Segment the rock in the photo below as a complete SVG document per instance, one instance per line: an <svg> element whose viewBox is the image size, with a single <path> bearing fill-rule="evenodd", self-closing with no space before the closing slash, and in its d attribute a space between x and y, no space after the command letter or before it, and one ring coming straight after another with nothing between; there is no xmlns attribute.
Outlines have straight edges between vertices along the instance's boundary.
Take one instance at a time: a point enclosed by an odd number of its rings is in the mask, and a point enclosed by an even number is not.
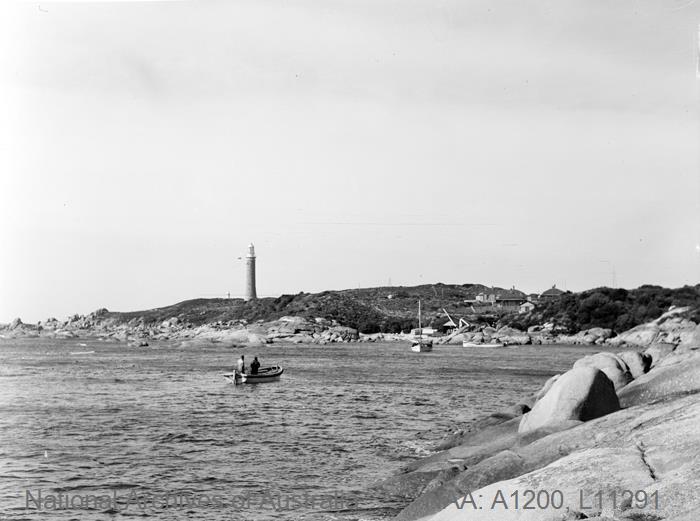
<svg viewBox="0 0 700 521"><path fill-rule="evenodd" d="M504 410L507 412L519 416L523 415L531 410L531 405L529 404L520 402Z"/></svg>
<svg viewBox="0 0 700 521"><path fill-rule="evenodd" d="M471 335L467 333L460 333L455 335L451 335L444 343L448 344L452 344L461 345L463 341L467 340L471 338Z"/></svg>
<svg viewBox="0 0 700 521"><path fill-rule="evenodd" d="M596 448L572 454L552 463L543 469L509 480L487 486L472 493L472 497L487 498L486 506L481 510L471 509L468 504L461 509L454 503L437 514L431 521L450 521L467 519L465 509L469 512L468 519L482 521L507 521L511 520L526 521L537 521L555 519L562 519L562 512L573 511L581 511L580 490L590 499L595 490L613 490L630 488L634 490L645 489L654 483L636 448L630 447L624 449ZM538 491L561 491L562 506L560 510L544 503L547 508L535 508L528 510L521 508L513 509L511 493L523 494L526 489ZM502 504L494 503L494 499L499 497L508 498L512 506L506 510Z"/></svg>
<svg viewBox="0 0 700 521"><path fill-rule="evenodd" d="M488 336L489 338L493 336L497 333L497 331L494 327L486 326L488 327L484 327L482 331L481 331L484 336Z"/></svg>
<svg viewBox="0 0 700 521"><path fill-rule="evenodd" d="M574 368L589 366L594 367L604 372L607 377L612 381L616 390L620 389L633 380L633 378L625 362L618 356L612 353L606 352L603 352L590 355L578 360L574 364Z"/></svg>
<svg viewBox="0 0 700 521"><path fill-rule="evenodd" d="M584 340L588 343L593 343L597 342L601 340L606 340L612 336L612 330L607 328L595 327L584 331Z"/></svg>
<svg viewBox="0 0 700 521"><path fill-rule="evenodd" d="M509 411L500 411L478 419L471 423L457 434L449 437L438 444L433 449L438 451L445 450L464 444L475 445L480 443L484 440L492 439L504 433L516 433L519 419L509 425L504 425L522 415Z"/></svg>
<svg viewBox="0 0 700 521"><path fill-rule="evenodd" d="M569 344L579 344L590 345L603 342L612 336L612 330L604 328L597 327L581 331L573 335L565 335L563 334L558 337L560 343Z"/></svg>
<svg viewBox="0 0 700 521"><path fill-rule="evenodd" d="M700 477L695 470L700 460L700 439L693 434L700 419L700 403L691 396L662 404L647 405L619 411L561 432L554 433L525 446L503 451L451 476L446 472L427 487L427 492L407 506L396 518L403 521L430 519L449 521L465 519L503 521L527 519L541 521L579 519L597 519L601 512L593 509L581 513L579 491L646 490L649 494L658 487L661 511L623 509L626 515L618 519L633 520L652 519L647 513L653 512L653 519L671 519L689 514L700 508L700 498L695 492L700 484ZM517 488L522 497L523 490L562 490L565 502L561 509L553 510L513 508L511 494ZM454 501L470 491L482 509L456 508ZM510 510L489 508L499 489L510 502Z"/></svg>
<svg viewBox="0 0 700 521"><path fill-rule="evenodd" d="M629 407L646 403L657 400L665 400L682 395L700 392L700 352L682 353L674 353L665 357L655 368L640 377L620 391L619 398L622 407Z"/></svg>
<svg viewBox="0 0 700 521"><path fill-rule="evenodd" d="M700 349L700 325L697 325L681 342L678 346L676 350L682 353Z"/></svg>
<svg viewBox="0 0 700 521"><path fill-rule="evenodd" d="M552 386L561 376L561 374L556 374L547 380L541 389L533 394L534 401L536 401L540 399L550 390Z"/></svg>
<svg viewBox="0 0 700 521"><path fill-rule="evenodd" d="M545 426L569 420L587 421L614 412L620 408L619 402L613 384L602 371L594 367L576 367L558 378L544 396L536 402L532 410L523 416L518 429L518 433L526 433Z"/></svg>
<svg viewBox="0 0 700 521"><path fill-rule="evenodd" d="M629 345L633 345L646 347L654 343L659 335L660 329L655 323L646 323L638 326L622 333L615 338L615 342L619 345L622 343Z"/></svg>
<svg viewBox="0 0 700 521"><path fill-rule="evenodd" d="M673 352L676 348L676 344L662 343L655 343L648 347L644 352L644 354L651 357L651 367L655 366L666 356Z"/></svg>
<svg viewBox="0 0 700 521"><path fill-rule="evenodd" d="M625 362L629 369L629 371L633 378L637 378L649 371L652 359L651 356L634 351L625 351L617 354Z"/></svg>
<svg viewBox="0 0 700 521"><path fill-rule="evenodd" d="M18 328L24 325L22 321L18 316L17 318L13 319L8 328L9 330L13 330Z"/></svg>
<svg viewBox="0 0 700 521"><path fill-rule="evenodd" d="M530 336L524 332L514 328L506 326L500 329L492 335L505 345L523 345L530 344L531 342Z"/></svg>
<svg viewBox="0 0 700 521"><path fill-rule="evenodd" d="M662 341L665 343L672 343L676 344L690 341L694 335L697 325L696 323L682 316L669 316L667 313L655 321L661 330L658 341Z"/></svg>
<svg viewBox="0 0 700 521"><path fill-rule="evenodd" d="M349 327L341 326L335 326L331 329L339 336L339 338L343 341L359 340L359 333L357 329Z"/></svg>
<svg viewBox="0 0 700 521"><path fill-rule="evenodd" d="M472 335L470 341L478 344L479 343L483 343L486 339L485 335L481 332L477 332Z"/></svg>

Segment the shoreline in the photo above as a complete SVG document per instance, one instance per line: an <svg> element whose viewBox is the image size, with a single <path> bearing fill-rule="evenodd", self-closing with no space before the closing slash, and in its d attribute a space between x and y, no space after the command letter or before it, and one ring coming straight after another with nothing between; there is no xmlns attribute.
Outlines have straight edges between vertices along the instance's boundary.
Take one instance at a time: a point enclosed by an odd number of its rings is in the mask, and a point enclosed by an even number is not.
<svg viewBox="0 0 700 521"><path fill-rule="evenodd" d="M19 318L8 324L0 324L0 339L43 337L48 338L96 338L108 342L125 342L131 345L148 345L148 341L171 340L226 343L232 346L263 345L273 343L311 344L324 345L337 342L409 342L412 336L405 333L384 333L364 334L353 328L342 325L335 320L320 318L311 319L298 316L285 316L275 320L250 322L242 320L195 325L175 317L156 323L145 321L142 317L124 321L112 318L107 310L98 310L87 315L75 315L64 321L59 321L53 318L33 324L25 324ZM570 335L551 323L530 327L526 332L507 326L496 328L487 326L459 328L443 336L435 337L435 344L461 344L466 341L477 344L495 342L508 346L527 345L596 345L615 348L632 348L647 347L653 344L680 344L692 338L696 324L688 318L691 310L687 307L673 308L656 319L616 335L610 329L595 327Z"/></svg>

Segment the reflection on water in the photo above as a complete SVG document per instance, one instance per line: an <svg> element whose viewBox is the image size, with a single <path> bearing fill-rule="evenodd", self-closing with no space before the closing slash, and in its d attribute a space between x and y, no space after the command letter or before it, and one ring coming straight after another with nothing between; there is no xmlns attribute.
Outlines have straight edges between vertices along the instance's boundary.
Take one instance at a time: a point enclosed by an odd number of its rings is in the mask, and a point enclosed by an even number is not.
<svg viewBox="0 0 700 521"><path fill-rule="evenodd" d="M0 342L0 514L23 519L102 519L134 516L158 519L256 519L324 520L379 519L394 514L402 505L374 494L370 484L391 474L408 461L422 455L457 423L464 423L518 401L518 397L537 389L551 375L569 368L574 360L593 349L582 347L523 347L487 350L464 349L460 346L437 346L433 353L411 353L408 344L366 344L326 346L275 345L233 350L220 345L179 347L176 343L137 348L91 341L29 339ZM27 489L31 494L111 495L135 500L121 513L106 504L90 510L33 511L24 509ZM281 382L234 386L221 377L241 352L286 367ZM194 495L220 498L222 502L164 507L155 495L187 490ZM141 497L143 510L134 501Z"/></svg>

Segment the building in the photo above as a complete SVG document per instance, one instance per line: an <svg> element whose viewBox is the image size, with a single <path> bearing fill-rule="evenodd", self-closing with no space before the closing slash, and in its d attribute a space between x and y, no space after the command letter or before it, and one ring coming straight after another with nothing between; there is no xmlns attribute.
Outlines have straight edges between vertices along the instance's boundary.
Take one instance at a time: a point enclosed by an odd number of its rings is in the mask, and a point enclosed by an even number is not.
<svg viewBox="0 0 700 521"><path fill-rule="evenodd" d="M531 311L536 307L534 303L530 301L527 301L519 306L519 313L523 314Z"/></svg>
<svg viewBox="0 0 700 521"><path fill-rule="evenodd" d="M532 293L527 295L527 298L529 302L537 303L539 300L539 294L537 293Z"/></svg>
<svg viewBox="0 0 700 521"><path fill-rule="evenodd" d="M564 291L557 288L555 284L551 288L545 291L540 295L540 299L544 301L553 300L560 298Z"/></svg>
<svg viewBox="0 0 700 521"><path fill-rule="evenodd" d="M249 250L246 256L246 292L243 300L249 301L257 298L256 287L256 258L254 246L251 242L248 247Z"/></svg>
<svg viewBox="0 0 700 521"><path fill-rule="evenodd" d="M496 296L496 305L499 307L509 309L517 309L528 300L527 295L523 292L514 288L502 291Z"/></svg>

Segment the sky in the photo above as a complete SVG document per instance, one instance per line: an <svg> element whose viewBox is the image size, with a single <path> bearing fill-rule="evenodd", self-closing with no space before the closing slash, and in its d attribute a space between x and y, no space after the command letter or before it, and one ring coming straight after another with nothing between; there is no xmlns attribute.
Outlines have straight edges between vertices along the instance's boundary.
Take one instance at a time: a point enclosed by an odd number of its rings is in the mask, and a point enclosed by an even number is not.
<svg viewBox="0 0 700 521"><path fill-rule="evenodd" d="M698 53L700 3L684 0L502 0L239 0L166 2L14 2L0 6L0 322L64 317L101 308L123 311L160 307L191 298L237 296L245 290L244 257L249 241L256 245L259 296L343 288L434 283L479 283L539 292L553 286L576 291L605 285L632 288L646 283L674 287L700 282L700 147Z"/></svg>

